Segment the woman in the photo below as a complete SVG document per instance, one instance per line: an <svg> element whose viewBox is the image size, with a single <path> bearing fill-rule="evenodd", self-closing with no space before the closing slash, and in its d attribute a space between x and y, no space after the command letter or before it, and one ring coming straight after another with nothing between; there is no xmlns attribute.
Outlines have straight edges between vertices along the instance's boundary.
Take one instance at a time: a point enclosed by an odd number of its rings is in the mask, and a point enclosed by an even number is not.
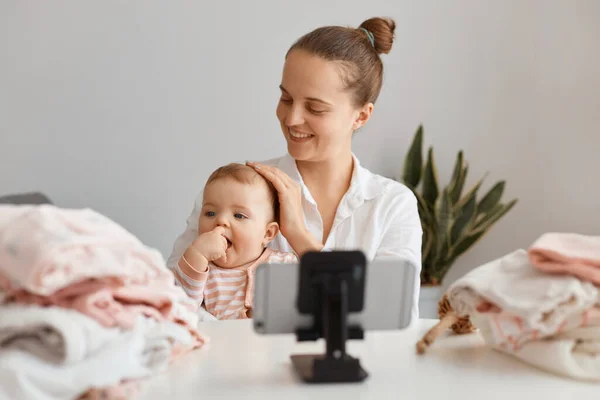
<svg viewBox="0 0 600 400"><path fill-rule="evenodd" d="M293 251L300 256L306 252L336 249L362 249L369 260L391 257L411 260L418 268L412 317L418 319L418 304L420 281L422 231L414 194L402 184L372 173L363 167L351 151L352 135L369 121L382 84L383 66L379 54L389 52L392 46L395 24L391 19L371 18L362 23L358 29L334 26L318 28L302 37L287 52L280 88L281 94L276 113L287 143L288 155L261 163L248 163L275 186L278 192L280 203L280 233L270 246L281 251ZM172 269L185 250L195 240L202 200L201 193L188 220L186 231L177 238L167 265Z"/></svg>

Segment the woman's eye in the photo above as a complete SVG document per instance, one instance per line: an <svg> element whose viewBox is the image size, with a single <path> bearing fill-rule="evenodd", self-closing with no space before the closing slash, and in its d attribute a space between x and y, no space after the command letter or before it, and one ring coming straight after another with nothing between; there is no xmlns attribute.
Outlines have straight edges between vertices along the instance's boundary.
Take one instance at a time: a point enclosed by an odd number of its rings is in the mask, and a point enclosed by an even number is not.
<svg viewBox="0 0 600 400"><path fill-rule="evenodd" d="M247 217L242 214L238 213L237 213L233 215L235 216L234 217L237 219L244 219Z"/></svg>
<svg viewBox="0 0 600 400"><path fill-rule="evenodd" d="M285 104L292 104L292 100L291 99L281 98L280 101Z"/></svg>
<svg viewBox="0 0 600 400"><path fill-rule="evenodd" d="M310 112L317 115L322 114L326 112L326 110L320 110L314 109L310 107L308 107L309 112Z"/></svg>
<svg viewBox="0 0 600 400"><path fill-rule="evenodd" d="M214 217L216 215L215 212L211 211L207 211L205 214L205 216L210 217Z"/></svg>

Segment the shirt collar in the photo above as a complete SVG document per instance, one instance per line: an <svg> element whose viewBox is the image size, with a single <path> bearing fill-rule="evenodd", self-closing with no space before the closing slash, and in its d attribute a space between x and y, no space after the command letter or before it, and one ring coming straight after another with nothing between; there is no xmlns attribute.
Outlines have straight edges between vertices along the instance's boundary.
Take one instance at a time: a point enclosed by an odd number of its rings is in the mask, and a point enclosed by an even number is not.
<svg viewBox="0 0 600 400"><path fill-rule="evenodd" d="M352 154L354 165L350 186L346 194L356 202L360 203L365 200L369 200L374 198L381 194L383 190L383 185L376 179L374 174L365 168L361 166L360 162L353 152ZM293 180L301 186L303 195L306 199L314 203L314 201L299 172L295 161L288 153L280 159L278 166L285 173Z"/></svg>

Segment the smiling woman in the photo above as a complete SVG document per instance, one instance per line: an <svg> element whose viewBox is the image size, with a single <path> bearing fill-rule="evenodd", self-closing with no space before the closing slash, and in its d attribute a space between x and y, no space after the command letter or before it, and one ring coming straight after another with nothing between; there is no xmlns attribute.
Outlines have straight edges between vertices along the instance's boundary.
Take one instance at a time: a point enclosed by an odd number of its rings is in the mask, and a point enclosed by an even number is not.
<svg viewBox="0 0 600 400"><path fill-rule="evenodd" d="M419 275L421 264L421 241L422 233L416 199L412 192L402 184L373 173L362 167L351 149L353 134L370 120L382 85L383 65L379 54L391 51L396 23L388 18L372 18L365 21L357 28L334 26L321 27L303 36L295 42L287 52L280 86L281 96L276 112L289 151L285 156L260 163L248 162L251 167L274 186L279 202L279 231L269 244L270 248L285 252L292 252L299 256L309 251L334 250L362 250L369 260L384 258L405 259L417 266L412 317L418 319ZM201 193L187 222L187 228L176 240L168 265L175 269L198 235L198 223L203 205Z"/></svg>

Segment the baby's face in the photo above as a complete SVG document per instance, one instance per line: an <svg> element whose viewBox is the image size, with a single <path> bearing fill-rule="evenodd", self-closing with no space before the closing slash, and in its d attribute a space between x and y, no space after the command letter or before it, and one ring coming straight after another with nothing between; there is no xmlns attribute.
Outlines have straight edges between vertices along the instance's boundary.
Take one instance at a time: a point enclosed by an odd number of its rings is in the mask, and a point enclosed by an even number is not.
<svg viewBox="0 0 600 400"><path fill-rule="evenodd" d="M261 253L264 247L278 233L278 226L273 220L273 212L267 186L259 181L253 184L241 183L229 178L220 178L206 186L203 195L203 205L200 215L198 232L201 234L213 230L217 225L225 228L225 236L228 241L227 262L223 264L220 260L214 261L216 265L225 268L233 268L255 260Z"/></svg>

